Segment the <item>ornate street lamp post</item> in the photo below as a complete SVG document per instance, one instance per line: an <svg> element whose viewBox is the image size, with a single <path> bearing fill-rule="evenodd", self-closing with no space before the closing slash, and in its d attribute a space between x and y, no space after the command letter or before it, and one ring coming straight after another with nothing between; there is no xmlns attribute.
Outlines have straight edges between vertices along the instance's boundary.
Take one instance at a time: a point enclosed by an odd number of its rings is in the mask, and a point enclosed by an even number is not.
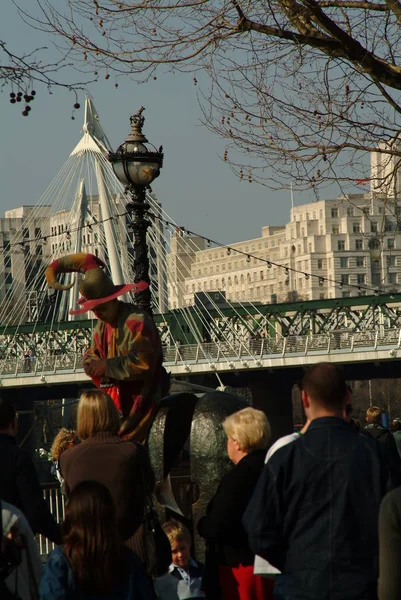
<svg viewBox="0 0 401 600"><path fill-rule="evenodd" d="M126 205L132 216L132 228L134 235L134 282L142 280L150 284L149 269L149 258L147 240L147 230L151 223L144 215L150 207L146 200L146 191L151 189L150 185L155 178L159 176L163 161L162 146L158 150L152 145L152 149L148 149L145 143L149 143L142 131L145 119L142 114L145 109L141 107L135 114L130 117L131 133L115 153L110 153L108 158L118 179L125 185L125 193L130 196L130 202ZM151 313L151 295L150 288L137 294L136 301L139 306Z"/></svg>

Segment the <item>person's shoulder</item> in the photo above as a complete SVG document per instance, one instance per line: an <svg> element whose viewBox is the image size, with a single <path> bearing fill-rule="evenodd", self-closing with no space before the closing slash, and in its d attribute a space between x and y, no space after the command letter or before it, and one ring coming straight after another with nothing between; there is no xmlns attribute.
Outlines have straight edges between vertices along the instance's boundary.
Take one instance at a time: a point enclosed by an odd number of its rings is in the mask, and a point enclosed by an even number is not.
<svg viewBox="0 0 401 600"><path fill-rule="evenodd" d="M290 442L286 444L282 445L274 452L266 463L266 467L270 470L274 470L278 468L282 465L287 464L290 458L297 452L301 451L301 443L303 440L304 436L298 436Z"/></svg>
<svg viewBox="0 0 401 600"><path fill-rule="evenodd" d="M190 556L189 568L189 572L192 578L193 577L202 577L202 576L204 572L204 567L203 563L197 561L191 557Z"/></svg>
<svg viewBox="0 0 401 600"><path fill-rule="evenodd" d="M381 503L381 510L380 508L382 514L395 514L401 517L401 487L399 487L387 493L384 497Z"/></svg>
<svg viewBox="0 0 401 600"><path fill-rule="evenodd" d="M46 566L47 565L49 569L55 567L59 569L66 570L70 568L69 562L63 551L62 546L57 546L50 554L46 562Z"/></svg>
<svg viewBox="0 0 401 600"><path fill-rule="evenodd" d="M59 468L62 474L64 474L66 469L78 458L80 457L85 450L87 446L84 442L80 442L80 443L73 446L73 447L66 450L61 454L59 462Z"/></svg>
<svg viewBox="0 0 401 600"><path fill-rule="evenodd" d="M7 534L15 524L23 531L31 533L31 529L26 518L22 512L18 508L11 504L7 502L1 500L2 516L3 532Z"/></svg>
<svg viewBox="0 0 401 600"><path fill-rule="evenodd" d="M295 441L300 438L299 434L295 432L284 436L280 438L271 446L266 455L265 462L267 463L274 454L281 448Z"/></svg>
<svg viewBox="0 0 401 600"><path fill-rule="evenodd" d="M143 322L146 318L146 312L138 306L132 303L121 302L120 314L126 319L124 320L130 319Z"/></svg>

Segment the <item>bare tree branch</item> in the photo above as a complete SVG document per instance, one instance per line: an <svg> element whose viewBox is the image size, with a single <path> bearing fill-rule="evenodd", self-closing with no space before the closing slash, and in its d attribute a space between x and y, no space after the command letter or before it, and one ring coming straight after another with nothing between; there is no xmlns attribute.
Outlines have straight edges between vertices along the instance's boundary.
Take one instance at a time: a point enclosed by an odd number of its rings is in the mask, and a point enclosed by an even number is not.
<svg viewBox="0 0 401 600"><path fill-rule="evenodd" d="M62 49L79 64L107 77L129 76L140 82L150 81L160 72L184 72L192 74L194 85L198 85L202 119L206 126L225 140L226 148L223 158L242 180L258 181L277 189L292 181L300 187L318 190L335 180L344 189L352 187L355 179L365 179L370 153L377 150L383 157L382 164L396 165L401 153L400 129L401 125L401 30L400 25L401 5L393 0L378 3L365 0L160 0L66 0L64 8L50 0L36 0L37 11L22 17L33 26L54 36ZM391 176L388 169L382 177L383 190L389 189Z"/></svg>

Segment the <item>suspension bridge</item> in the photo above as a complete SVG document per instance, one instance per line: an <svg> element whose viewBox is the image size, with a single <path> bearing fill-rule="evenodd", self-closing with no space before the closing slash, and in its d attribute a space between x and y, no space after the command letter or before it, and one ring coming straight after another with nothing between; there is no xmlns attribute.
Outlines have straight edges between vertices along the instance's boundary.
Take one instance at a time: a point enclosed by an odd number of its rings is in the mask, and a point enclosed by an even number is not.
<svg viewBox="0 0 401 600"><path fill-rule="evenodd" d="M116 285L133 279L133 239L131 218L123 188L115 176L107 159L111 146L102 128L92 100L87 97L82 138L37 204L22 213L21 227L10 229L8 237L3 233L3 256L6 274L0 287L0 388L55 386L67 383L81 384L89 381L82 368L82 355L90 340L94 322L68 313L77 303L77 285L68 292L57 292L49 296L43 273L49 262L67 253L88 252L98 255L107 265ZM181 286L167 259L171 231L178 227L152 193L147 198L155 218L148 232L151 268L150 272L154 315L162 339L165 366L176 378L216 374L216 385L221 384L221 375L232 372L248 372L304 366L322 359L342 363L376 363L396 360L401 344L401 295L395 294L263 305L239 299L234 303L222 302L220 295L206 292L197 295L194 305L168 311L168 288ZM188 239L191 253L199 250L195 239ZM73 275L65 274L63 283L70 283ZM8 274L6 265L13 267Z"/></svg>

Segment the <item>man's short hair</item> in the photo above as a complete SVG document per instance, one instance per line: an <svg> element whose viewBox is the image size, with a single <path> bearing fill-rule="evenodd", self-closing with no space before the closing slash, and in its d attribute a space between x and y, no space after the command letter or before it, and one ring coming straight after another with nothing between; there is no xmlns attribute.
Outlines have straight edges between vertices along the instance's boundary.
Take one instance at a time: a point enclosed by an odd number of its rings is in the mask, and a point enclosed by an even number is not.
<svg viewBox="0 0 401 600"><path fill-rule="evenodd" d="M345 401L347 389L346 382L343 371L337 366L330 363L322 362L310 367L306 372L302 381L302 388L315 403L325 408L332 409L342 409Z"/></svg>
<svg viewBox="0 0 401 600"><path fill-rule="evenodd" d="M370 422L375 423L381 423L381 417L382 411L379 407L375 406L372 406L367 409L366 413L366 417L369 417Z"/></svg>
<svg viewBox="0 0 401 600"><path fill-rule="evenodd" d="M171 519L163 524L162 527L168 538L170 542L171 546L175 543L183 541L187 543L191 547L191 535L188 529L180 522L174 519Z"/></svg>
<svg viewBox="0 0 401 600"><path fill-rule="evenodd" d="M7 429L8 427L16 417L16 412L15 408L11 402L5 399L0 398L0 429Z"/></svg>

